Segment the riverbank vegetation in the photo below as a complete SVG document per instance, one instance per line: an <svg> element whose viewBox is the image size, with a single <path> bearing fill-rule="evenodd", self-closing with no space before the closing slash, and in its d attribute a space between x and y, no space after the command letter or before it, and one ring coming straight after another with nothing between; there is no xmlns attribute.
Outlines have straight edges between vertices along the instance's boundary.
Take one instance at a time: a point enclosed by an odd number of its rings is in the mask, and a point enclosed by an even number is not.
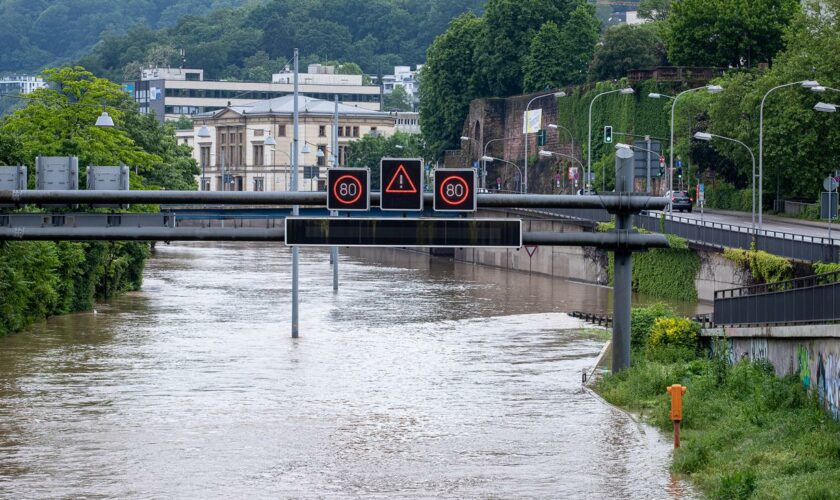
<svg viewBox="0 0 840 500"><path fill-rule="evenodd" d="M94 76L82 68L63 68L44 72L52 88L36 90L27 96L27 105L0 121L0 164L28 166L30 188L35 187L35 156L78 156L80 166L129 164L131 189L196 189L194 177L198 171L189 146L177 144L172 126L160 126L153 115L140 115L132 98L117 85ZM18 331L35 322L53 315L92 309L95 300L109 298L126 291L140 289L145 261L149 255L149 243L142 242L0 242L0 335ZM117 126L109 129L98 128L94 124L104 105ZM79 185L85 186L84 168L80 168ZM130 210L136 212L154 208L134 206Z"/></svg>
<svg viewBox="0 0 840 500"><path fill-rule="evenodd" d="M609 402L638 413L664 432L671 432L673 427L668 415L670 400L665 391L668 385L681 384L687 387L684 402L681 448L675 451L672 470L690 477L710 498L835 498L840 490L840 424L829 416L796 377L778 378L769 364L743 361L731 364L725 344L716 345L712 356L697 348L696 341L699 325L677 317L663 305L634 310L632 323L633 363L631 368L617 375L607 375L597 383L596 390Z"/></svg>

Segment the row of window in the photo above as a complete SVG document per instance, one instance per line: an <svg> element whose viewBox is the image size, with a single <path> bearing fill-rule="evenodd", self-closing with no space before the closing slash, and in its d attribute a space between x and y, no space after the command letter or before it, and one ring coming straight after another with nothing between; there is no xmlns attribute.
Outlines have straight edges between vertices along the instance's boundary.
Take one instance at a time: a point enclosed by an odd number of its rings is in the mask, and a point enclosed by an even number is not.
<svg viewBox="0 0 840 500"><path fill-rule="evenodd" d="M245 91L214 89L190 89L168 88L165 91L165 97L196 98L241 99L264 100L287 96L292 94L291 92L281 91ZM341 101L348 102L379 102L380 98L378 93L365 94L334 92L327 93L309 92L301 92L303 96L324 100L332 100L337 93Z"/></svg>

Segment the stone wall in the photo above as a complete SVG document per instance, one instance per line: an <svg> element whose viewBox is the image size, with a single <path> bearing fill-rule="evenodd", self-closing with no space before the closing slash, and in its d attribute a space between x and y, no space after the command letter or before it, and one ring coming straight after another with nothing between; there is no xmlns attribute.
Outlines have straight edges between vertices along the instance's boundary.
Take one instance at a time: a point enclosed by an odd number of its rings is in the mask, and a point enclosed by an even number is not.
<svg viewBox="0 0 840 500"><path fill-rule="evenodd" d="M776 373L780 376L797 376L806 389L813 390L823 405L835 418L840 419L840 325L827 325L773 326L740 328L733 327L705 330L704 335L710 337L725 337L728 344L730 360L732 363L745 359L752 361L766 361L772 364Z"/></svg>

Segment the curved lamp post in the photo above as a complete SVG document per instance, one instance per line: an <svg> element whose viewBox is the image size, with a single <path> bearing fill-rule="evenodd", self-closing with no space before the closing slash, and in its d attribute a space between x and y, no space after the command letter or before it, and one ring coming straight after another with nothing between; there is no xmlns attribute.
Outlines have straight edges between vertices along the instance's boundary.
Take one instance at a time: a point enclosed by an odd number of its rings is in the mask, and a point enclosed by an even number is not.
<svg viewBox="0 0 840 500"><path fill-rule="evenodd" d="M522 185L523 186L522 193L528 193L528 181L527 177L528 169L528 125L527 121L530 105L536 100L547 97L553 97L557 98L566 96L566 93L562 91L552 93L544 94L536 96L527 103L523 117L524 132L523 130L525 160L524 158L524 175Z"/></svg>
<svg viewBox="0 0 840 500"><path fill-rule="evenodd" d="M522 179L522 170L514 163L503 159L485 155L486 156L482 156L481 160L485 162L502 161L500 162L506 163L513 166L517 170L519 174L519 178ZM522 186L520 186L520 192L522 192Z"/></svg>
<svg viewBox="0 0 840 500"><path fill-rule="evenodd" d="M714 134L703 132L698 132L694 134L694 139L705 141L710 141L715 138L724 140L739 144L745 148L750 154L752 162L752 231L755 236L756 232L756 161L752 149L747 146L746 144L739 140Z"/></svg>

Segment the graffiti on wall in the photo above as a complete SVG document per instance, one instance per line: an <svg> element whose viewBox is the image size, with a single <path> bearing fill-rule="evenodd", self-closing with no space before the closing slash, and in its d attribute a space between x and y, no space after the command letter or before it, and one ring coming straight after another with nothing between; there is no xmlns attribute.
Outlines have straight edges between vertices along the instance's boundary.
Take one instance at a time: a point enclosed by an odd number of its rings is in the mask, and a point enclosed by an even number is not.
<svg viewBox="0 0 840 500"><path fill-rule="evenodd" d="M819 352L815 353L816 371L816 379L812 379L812 374L809 351L805 346L801 345L797 347L798 373L803 385L806 389L814 389L820 402L829 413L836 419L840 419L840 355L828 352Z"/></svg>
<svg viewBox="0 0 840 500"><path fill-rule="evenodd" d="M840 357L836 356L832 353L826 354L820 352L818 356L817 375L817 391L819 400L830 413L836 418L840 419Z"/></svg>

